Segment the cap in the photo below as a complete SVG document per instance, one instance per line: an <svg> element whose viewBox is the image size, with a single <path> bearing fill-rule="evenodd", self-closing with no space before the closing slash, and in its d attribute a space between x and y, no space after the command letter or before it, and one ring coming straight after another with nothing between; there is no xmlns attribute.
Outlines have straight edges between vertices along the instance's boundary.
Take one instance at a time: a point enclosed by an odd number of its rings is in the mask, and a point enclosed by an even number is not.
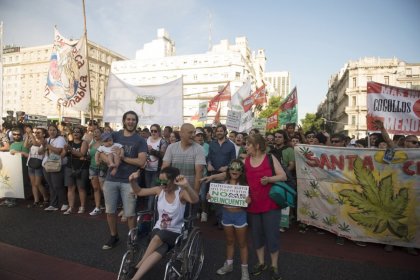
<svg viewBox="0 0 420 280"><path fill-rule="evenodd" d="M103 141L104 141L110 138L112 138L112 134L109 132L104 132L103 134L102 132L101 139Z"/></svg>
<svg viewBox="0 0 420 280"><path fill-rule="evenodd" d="M204 134L204 131L201 129L196 129L195 131L195 135Z"/></svg>

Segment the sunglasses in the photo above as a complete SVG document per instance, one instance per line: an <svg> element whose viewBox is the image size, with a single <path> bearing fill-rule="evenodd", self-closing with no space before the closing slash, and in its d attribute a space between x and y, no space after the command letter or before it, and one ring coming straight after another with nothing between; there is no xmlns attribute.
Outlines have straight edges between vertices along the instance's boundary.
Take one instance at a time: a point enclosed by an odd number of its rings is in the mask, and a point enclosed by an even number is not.
<svg viewBox="0 0 420 280"><path fill-rule="evenodd" d="M236 167L238 168L232 167L230 167L229 170L231 171L235 171L242 172L242 168Z"/></svg>
<svg viewBox="0 0 420 280"><path fill-rule="evenodd" d="M168 185L169 180L165 179L156 179L156 185L164 186Z"/></svg>
<svg viewBox="0 0 420 280"><path fill-rule="evenodd" d="M314 138L316 136L312 135L307 135L306 138Z"/></svg>
<svg viewBox="0 0 420 280"><path fill-rule="evenodd" d="M20 136L22 134L18 133L12 133L13 136Z"/></svg>
<svg viewBox="0 0 420 280"><path fill-rule="evenodd" d="M414 140L410 141L411 140L405 140L405 142L410 143L412 143L414 145L418 144L419 142Z"/></svg>
<svg viewBox="0 0 420 280"><path fill-rule="evenodd" d="M157 133L159 131L155 130L150 130L152 134L153 133Z"/></svg>

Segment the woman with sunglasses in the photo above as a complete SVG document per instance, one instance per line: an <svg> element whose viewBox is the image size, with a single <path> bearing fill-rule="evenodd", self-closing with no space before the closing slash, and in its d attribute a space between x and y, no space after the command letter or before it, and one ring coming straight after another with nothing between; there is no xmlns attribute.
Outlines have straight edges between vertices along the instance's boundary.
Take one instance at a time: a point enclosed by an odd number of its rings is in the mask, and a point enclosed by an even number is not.
<svg viewBox="0 0 420 280"><path fill-rule="evenodd" d="M44 142L44 140L47 135L46 129L42 128L36 128L33 134L31 127L26 127L26 133L27 137L23 145L29 149L28 166L28 172L31 183L33 198L34 196L34 203L29 205L28 204L28 208L35 207L46 207L49 203L48 194L45 188L42 183L43 175L42 168L42 164L43 155L39 154L40 147ZM40 201L40 193L43 198L42 204Z"/></svg>
<svg viewBox="0 0 420 280"><path fill-rule="evenodd" d="M268 155L266 153L266 142L264 138L261 134L255 134L247 137L246 146L247 156L245 159L244 168L249 187L249 193L251 201L247 208L248 218L250 222L251 234L258 261L251 273L254 277L263 273L268 267L265 263L265 249L269 251L271 262L270 274L272 280L277 280L281 279L278 269L279 243L280 236L279 231L280 227L279 222L281 215L281 211L278 205L270 198L269 193L271 188L271 184L278 181L286 181L287 177L285 172L276 157L272 157L275 174L273 172ZM217 180L222 180L226 177L227 173L220 173L201 179L206 181Z"/></svg>
<svg viewBox="0 0 420 280"><path fill-rule="evenodd" d="M162 160L166 150L167 144L165 140L161 136L161 127L157 124L153 124L150 128L151 136L147 138L148 153L146 166L145 167L145 188L155 187L155 182L158 177L159 172L162 164ZM151 196L148 200L148 209L151 209L153 204L153 199Z"/></svg>
<svg viewBox="0 0 420 280"><path fill-rule="evenodd" d="M87 157L88 145L86 141L82 140L83 132L82 127L77 127L72 130L73 141L69 141L68 145L64 146L67 152L68 162L65 168L65 185L69 188L67 193L69 204L69 208L62 214L68 215L74 212L75 206L76 186L78 190L80 201L80 206L77 212L79 214L84 214L86 207L86 183L88 179L89 162Z"/></svg>
<svg viewBox="0 0 420 280"><path fill-rule="evenodd" d="M248 228L247 219L247 213L245 208L225 205L224 204L222 212L222 226L223 224L226 240L226 260L223 266L217 270L216 274L223 275L233 271L233 261L235 246L235 239L238 240L240 250L241 266L241 274L242 272L241 280L249 280L248 263L247 229ZM244 165L241 160L236 159L231 161L228 167L228 171L226 174L226 184L248 186L244 171ZM246 199L248 205L251 201L249 195ZM208 194L206 199L210 199L210 195Z"/></svg>
<svg viewBox="0 0 420 280"><path fill-rule="evenodd" d="M169 166L161 170L158 182L161 185L150 188L141 188L138 184L139 171L131 174L129 179L133 192L139 196L157 196L157 209L159 217L152 231L152 238L142 258L136 267L138 269L132 280L138 280L158 262L175 244L176 239L181 232L182 226L184 219L185 207L187 202L192 204L197 203L199 199L197 194L189 184L187 179L180 173L179 169L174 167Z"/></svg>

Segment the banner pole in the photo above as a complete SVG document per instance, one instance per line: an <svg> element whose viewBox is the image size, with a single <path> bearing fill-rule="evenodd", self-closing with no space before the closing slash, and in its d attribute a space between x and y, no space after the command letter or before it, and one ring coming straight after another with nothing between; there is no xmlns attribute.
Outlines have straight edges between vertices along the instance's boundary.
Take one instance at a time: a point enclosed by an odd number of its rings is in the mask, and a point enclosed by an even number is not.
<svg viewBox="0 0 420 280"><path fill-rule="evenodd" d="M92 121L94 117L93 112L93 106L91 90L90 83L90 74L89 65L88 46L87 32L86 21L86 15L85 4L85 0L82 0L83 8L84 29L85 41L85 54L87 65L87 70L89 93L90 103L89 101L90 113L90 118Z"/></svg>

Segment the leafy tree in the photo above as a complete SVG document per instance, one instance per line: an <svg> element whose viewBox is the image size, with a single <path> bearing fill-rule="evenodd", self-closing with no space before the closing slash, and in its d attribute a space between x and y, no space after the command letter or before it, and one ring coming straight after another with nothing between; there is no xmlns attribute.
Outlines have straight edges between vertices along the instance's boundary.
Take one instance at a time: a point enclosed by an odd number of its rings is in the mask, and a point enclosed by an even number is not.
<svg viewBox="0 0 420 280"><path fill-rule="evenodd" d="M305 132L313 130L314 131L322 131L323 129L323 127L324 121L315 114L309 113L307 113L304 119L301 119L302 127Z"/></svg>
<svg viewBox="0 0 420 280"><path fill-rule="evenodd" d="M272 115L279 107L282 101L281 97L279 96L274 96L269 99L268 105L265 109L260 111L259 117L262 118L266 118Z"/></svg>

